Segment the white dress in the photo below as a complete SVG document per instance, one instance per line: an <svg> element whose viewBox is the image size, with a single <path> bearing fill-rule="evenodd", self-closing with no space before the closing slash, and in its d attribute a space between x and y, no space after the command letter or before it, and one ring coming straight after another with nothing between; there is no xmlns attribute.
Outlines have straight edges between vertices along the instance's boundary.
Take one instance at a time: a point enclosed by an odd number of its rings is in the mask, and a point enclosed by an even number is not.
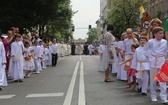
<svg viewBox="0 0 168 105"><path fill-rule="evenodd" d="M31 70L29 71L33 71L35 68L34 61L32 57L31 58L30 60L26 60L24 59L24 61L23 70L27 71ZM34 50L30 47L28 48L24 48L24 51L26 51L26 53L24 53L24 58L27 57L28 56L32 56L32 55L31 51Z"/></svg>
<svg viewBox="0 0 168 105"><path fill-rule="evenodd" d="M113 61L114 60L110 58L110 56L109 52L111 51L113 53L114 59L116 57L116 53L114 44L115 40L115 38L111 33L107 32L105 35L105 48L103 56L103 59L104 63L103 64L103 68L106 70L108 67L110 63L111 65Z"/></svg>
<svg viewBox="0 0 168 105"><path fill-rule="evenodd" d="M115 51L115 55L112 63L112 73L118 73L119 68L118 63L118 56L116 56L116 50L113 51ZM117 47L118 42L114 42L114 47Z"/></svg>
<svg viewBox="0 0 168 105"><path fill-rule="evenodd" d="M48 61L47 65L52 65L52 52L51 47L50 45L48 49L49 51Z"/></svg>
<svg viewBox="0 0 168 105"><path fill-rule="evenodd" d="M120 65L122 66L119 66L119 69L117 74L117 78L121 80L127 80L127 72L123 69L124 67L124 65ZM117 46L120 51L123 52L123 48L124 44L123 46L123 41L119 41L118 44L118 46ZM123 61L123 59L120 53L119 53L118 57L118 61L119 63Z"/></svg>
<svg viewBox="0 0 168 105"><path fill-rule="evenodd" d="M22 53L24 48L23 45L23 43L15 41L15 43L14 41L11 45L11 56L10 61L9 72L12 79L15 80L23 79L24 78L23 75L23 57Z"/></svg>
<svg viewBox="0 0 168 105"><path fill-rule="evenodd" d="M8 85L6 77L5 66L6 65L2 65L2 63L6 63L6 59L4 46L2 42L0 42L0 86L7 86Z"/></svg>
<svg viewBox="0 0 168 105"><path fill-rule="evenodd" d="M34 58L35 70L37 73L41 71L42 71L41 63L41 59L40 59L42 56L41 52L42 54L41 49L41 47L37 45L38 46L34 46L32 47L34 51Z"/></svg>
<svg viewBox="0 0 168 105"><path fill-rule="evenodd" d="M104 60L103 62L103 56L105 48L105 46L104 45L100 45L99 48L99 56L98 69L100 71L105 71L105 69L103 68L103 64Z"/></svg>

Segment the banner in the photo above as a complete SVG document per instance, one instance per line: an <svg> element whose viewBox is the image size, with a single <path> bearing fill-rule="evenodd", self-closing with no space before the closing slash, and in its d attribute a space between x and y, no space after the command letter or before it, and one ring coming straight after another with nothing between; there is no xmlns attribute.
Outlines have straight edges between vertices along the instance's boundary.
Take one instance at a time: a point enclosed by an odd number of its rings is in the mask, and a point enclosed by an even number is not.
<svg viewBox="0 0 168 105"><path fill-rule="evenodd" d="M157 74L155 79L160 82L168 82L168 62L165 62L162 66L158 73L159 74Z"/></svg>

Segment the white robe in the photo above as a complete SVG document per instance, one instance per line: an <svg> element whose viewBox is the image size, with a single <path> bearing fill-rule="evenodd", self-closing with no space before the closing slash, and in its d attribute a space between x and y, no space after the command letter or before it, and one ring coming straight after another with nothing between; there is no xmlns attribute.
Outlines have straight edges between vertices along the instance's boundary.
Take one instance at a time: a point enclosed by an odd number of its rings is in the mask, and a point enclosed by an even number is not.
<svg viewBox="0 0 168 105"><path fill-rule="evenodd" d="M99 50L99 56L98 69L100 71L105 71L104 67L103 69L103 64L104 60L103 62L103 56L105 48L105 46L104 45L100 45L99 48L98 52Z"/></svg>
<svg viewBox="0 0 168 105"><path fill-rule="evenodd" d="M67 49L68 52L67 52L69 56L71 53L71 47L68 43L67 47L68 51Z"/></svg>
<svg viewBox="0 0 168 105"><path fill-rule="evenodd" d="M41 53L41 47L37 45L38 46L33 46L34 54L34 61L35 67L35 71L38 72L42 71L41 63L42 53L41 55L42 51Z"/></svg>
<svg viewBox="0 0 168 105"><path fill-rule="evenodd" d="M93 46L91 45L88 46L89 54L92 55L93 50Z"/></svg>
<svg viewBox="0 0 168 105"><path fill-rule="evenodd" d="M118 56L116 55L116 52L114 48L114 51L113 52L114 52L113 55L115 55L112 63L112 73L117 73L119 69L119 66L118 66ZM118 42L114 42L114 47L117 47ZM115 54L114 54L115 53Z"/></svg>
<svg viewBox="0 0 168 105"><path fill-rule="evenodd" d="M121 80L127 80L127 72L123 69L124 67L124 65L120 65L122 66L119 66L119 69L117 74L117 78ZM123 51L123 45L124 47L123 41L119 41L117 47L122 53ZM120 53L119 52L118 59L118 63L122 62L123 60L123 59Z"/></svg>
<svg viewBox="0 0 168 105"><path fill-rule="evenodd" d="M23 43L21 42L16 42L16 41L12 43L11 46L11 56L9 70L10 75L13 80L17 80L25 78L23 76L23 57L22 53L24 48L23 45Z"/></svg>
<svg viewBox="0 0 168 105"><path fill-rule="evenodd" d="M2 42L0 42L0 86L7 86L8 85L6 77L5 66L6 65L2 65L2 63L6 63L6 59L4 46Z"/></svg>
<svg viewBox="0 0 168 105"><path fill-rule="evenodd" d="M52 55L51 46L49 46L48 50L49 50L48 63L47 65L52 65Z"/></svg>
<svg viewBox="0 0 168 105"><path fill-rule="evenodd" d="M30 60L25 60L24 58L23 62L24 60L23 70L29 70L33 71L35 68L34 61L32 57L31 58ZM34 55L30 52L33 50L32 47L28 47L30 48L24 48L24 51L26 51L26 53L24 53L24 57L30 56Z"/></svg>

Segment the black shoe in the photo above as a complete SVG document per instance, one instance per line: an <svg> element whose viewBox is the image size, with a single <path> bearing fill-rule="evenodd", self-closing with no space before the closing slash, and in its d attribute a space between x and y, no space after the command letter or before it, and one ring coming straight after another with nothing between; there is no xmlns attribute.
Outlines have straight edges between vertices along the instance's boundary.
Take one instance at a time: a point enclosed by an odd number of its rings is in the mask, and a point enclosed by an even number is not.
<svg viewBox="0 0 168 105"><path fill-rule="evenodd" d="M0 87L0 91L4 90L2 89L4 88Z"/></svg>
<svg viewBox="0 0 168 105"><path fill-rule="evenodd" d="M14 80L13 82L18 82L18 80Z"/></svg>
<svg viewBox="0 0 168 105"><path fill-rule="evenodd" d="M143 93L140 95L146 96L147 94L148 93Z"/></svg>
<svg viewBox="0 0 168 105"><path fill-rule="evenodd" d="M19 82L23 82L24 81L20 79Z"/></svg>
<svg viewBox="0 0 168 105"><path fill-rule="evenodd" d="M138 88L138 93L141 93L142 88Z"/></svg>

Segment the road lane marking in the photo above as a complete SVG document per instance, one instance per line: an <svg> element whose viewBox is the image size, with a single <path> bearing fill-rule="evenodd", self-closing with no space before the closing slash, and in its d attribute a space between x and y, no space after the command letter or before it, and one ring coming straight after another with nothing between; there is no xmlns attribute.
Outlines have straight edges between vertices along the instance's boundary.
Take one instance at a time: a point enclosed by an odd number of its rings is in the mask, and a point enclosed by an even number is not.
<svg viewBox="0 0 168 105"><path fill-rule="evenodd" d="M65 94L63 93L44 93L40 94L29 94L25 97L27 98L31 98L44 97L56 97L63 96Z"/></svg>
<svg viewBox="0 0 168 105"><path fill-rule="evenodd" d="M9 99L14 97L16 95L0 95L0 99Z"/></svg>
<svg viewBox="0 0 168 105"><path fill-rule="evenodd" d="M81 61L80 70L80 75L79 88L79 92L78 105L86 105L85 98L85 89L84 78L83 65L83 61Z"/></svg>
<svg viewBox="0 0 168 105"><path fill-rule="evenodd" d="M72 78L71 77L71 81L66 95L63 105L71 105L72 97L73 93L76 80L77 73L79 65L79 61L78 61L75 67Z"/></svg>

